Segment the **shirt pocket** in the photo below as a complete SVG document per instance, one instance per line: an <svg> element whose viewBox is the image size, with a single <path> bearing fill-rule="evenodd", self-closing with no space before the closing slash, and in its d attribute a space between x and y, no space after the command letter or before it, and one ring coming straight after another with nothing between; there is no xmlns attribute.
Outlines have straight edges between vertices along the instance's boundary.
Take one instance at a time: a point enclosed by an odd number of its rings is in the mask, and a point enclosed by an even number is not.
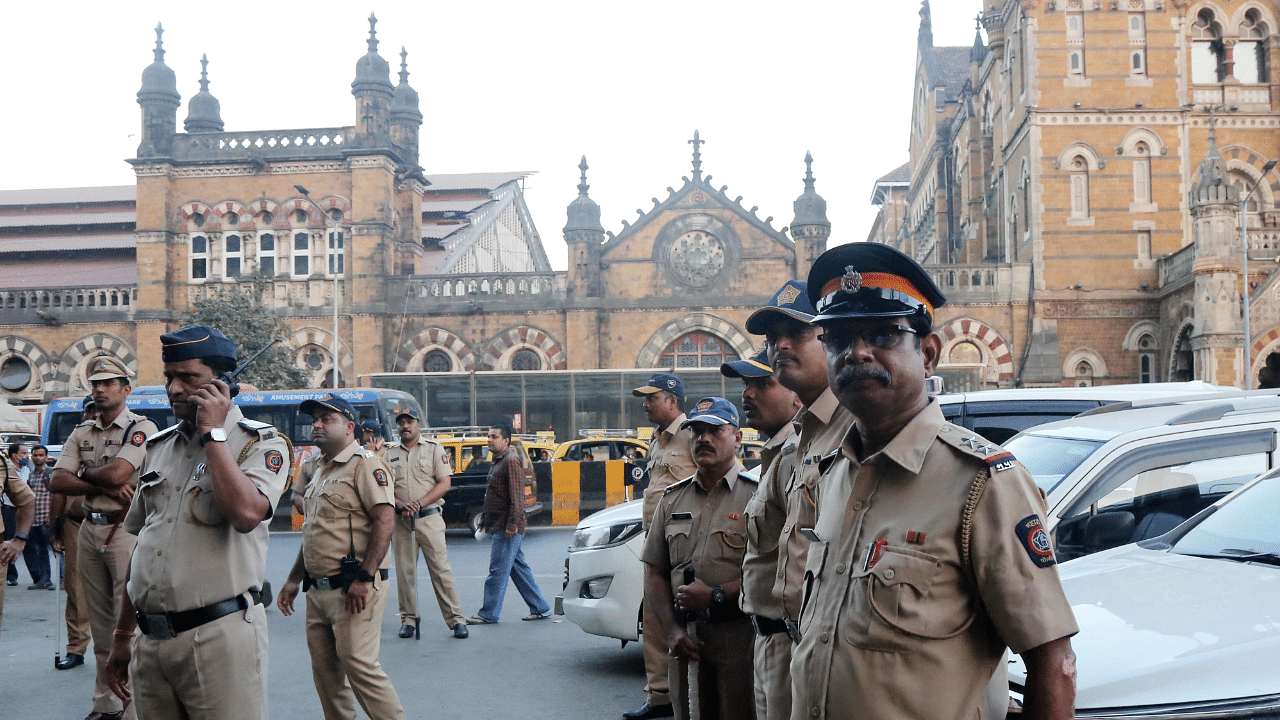
<svg viewBox="0 0 1280 720"><path fill-rule="evenodd" d="M668 521L664 527L664 535L668 549L668 559L672 569L692 561L694 546L694 542L691 533L693 521L687 520Z"/></svg>
<svg viewBox="0 0 1280 720"><path fill-rule="evenodd" d="M216 502L213 480L208 473L201 473L199 480L189 484L186 490L187 498L187 518L189 522L202 526L215 526L225 524L227 520Z"/></svg>
<svg viewBox="0 0 1280 720"><path fill-rule="evenodd" d="M163 491L162 486L164 482L164 477L157 474L153 477L140 480L135 493L141 498L145 512L145 524L150 524L153 519L161 511L161 495Z"/></svg>
<svg viewBox="0 0 1280 720"><path fill-rule="evenodd" d="M326 482L317 492L317 513L320 518L328 520L337 520L346 518L354 514L364 513L353 487L341 482Z"/></svg>
<svg viewBox="0 0 1280 720"><path fill-rule="evenodd" d="M806 632L813 621L815 612L814 608L815 604L814 599L822 585L822 577L829 548L829 541L815 541L810 544L806 558L805 572L803 584L804 589L800 621L800 626L802 634Z"/></svg>
<svg viewBox="0 0 1280 720"><path fill-rule="evenodd" d="M842 635L850 644L870 650L901 653L915 652L926 639L943 639L959 633L944 631L948 614L945 604L936 602L932 589L942 564L932 555L909 549L884 545L878 559L865 575L856 581L852 590L853 611L842 615Z"/></svg>
<svg viewBox="0 0 1280 720"><path fill-rule="evenodd" d="M714 551L712 556L722 563L736 567L740 570L745 553L747 538L744 527L744 523L739 519L728 524L713 528L711 533Z"/></svg>
<svg viewBox="0 0 1280 720"><path fill-rule="evenodd" d="M766 502L758 495L753 494L748 503L744 512L746 519L746 535L752 546L761 554L772 552L777 550L779 538L776 534L772 538L766 530L767 525L766 520L768 509Z"/></svg>

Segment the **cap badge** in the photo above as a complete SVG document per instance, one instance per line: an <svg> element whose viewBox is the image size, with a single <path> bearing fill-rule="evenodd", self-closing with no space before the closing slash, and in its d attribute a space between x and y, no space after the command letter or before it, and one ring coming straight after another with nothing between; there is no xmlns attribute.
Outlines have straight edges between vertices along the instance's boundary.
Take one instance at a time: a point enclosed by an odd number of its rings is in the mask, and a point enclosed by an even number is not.
<svg viewBox="0 0 1280 720"><path fill-rule="evenodd" d="M707 411L712 407L713 403L711 400L704 400L698 404L696 408L698 412L703 412Z"/></svg>
<svg viewBox="0 0 1280 720"><path fill-rule="evenodd" d="M781 292L778 297L777 302L779 306L791 304L797 299L800 293L800 289L792 285L788 285Z"/></svg>
<svg viewBox="0 0 1280 720"><path fill-rule="evenodd" d="M676 388L677 381L674 379L667 379L666 384L667 388L672 389Z"/></svg>
<svg viewBox="0 0 1280 720"><path fill-rule="evenodd" d="M847 266L841 281L841 290L845 292L854 293L860 291L863 285L863 279L860 273L855 270L853 266Z"/></svg>

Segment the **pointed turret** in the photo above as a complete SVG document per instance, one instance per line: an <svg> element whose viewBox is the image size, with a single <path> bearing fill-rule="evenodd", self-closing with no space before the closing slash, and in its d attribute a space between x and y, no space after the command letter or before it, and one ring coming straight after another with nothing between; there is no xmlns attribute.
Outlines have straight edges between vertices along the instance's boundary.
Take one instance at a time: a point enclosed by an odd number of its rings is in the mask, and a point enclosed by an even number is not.
<svg viewBox="0 0 1280 720"><path fill-rule="evenodd" d="M376 16L371 13L369 20L370 25L367 53L357 62L355 79L352 84L352 93L356 100L355 138L357 147L384 147L389 144L390 105L395 91L390 79L389 63L377 53L378 42L376 35Z"/></svg>
<svg viewBox="0 0 1280 720"><path fill-rule="evenodd" d="M826 215L827 202L815 191L815 179L812 173L812 154L806 151L805 161L806 171L804 182L804 192L793 202L795 216L791 226L791 234L795 243L796 265L796 278L807 278L810 266L825 249L831 233L831 224Z"/></svg>
<svg viewBox="0 0 1280 720"><path fill-rule="evenodd" d="M1199 177L1189 193L1189 208L1193 219L1197 257L1230 256L1239 252L1239 243L1235 228L1239 227L1238 215L1239 211L1240 191L1230 180L1228 168L1217 147L1215 119L1211 117L1210 122L1211 126L1206 154L1199 167ZM1223 223L1224 215L1230 218Z"/></svg>
<svg viewBox="0 0 1280 720"><path fill-rule="evenodd" d="M570 264L567 281L570 297L594 297L600 295L600 253L605 231L600 222L601 209L588 195L587 171L589 167L584 154L579 165L581 180L578 186L579 196L567 207L567 223L564 229L564 237L569 249Z"/></svg>
<svg viewBox="0 0 1280 720"><path fill-rule="evenodd" d="M208 62L207 55L202 55L201 63L202 67L199 92L190 99L188 106L188 116L184 123L185 130L189 133L215 133L224 131L224 124L220 117L220 103L209 91L209 83L207 69Z"/></svg>
<svg viewBox="0 0 1280 720"><path fill-rule="evenodd" d="M971 63L982 64L988 55L989 51L983 39L981 31L981 14L976 19L975 38L973 46L970 53L970 59Z"/></svg>
<svg viewBox="0 0 1280 720"><path fill-rule="evenodd" d="M1191 205L1221 203L1226 202L1239 203L1239 189L1230 183L1228 168L1217 147L1216 128L1211 126L1206 155L1199 167L1199 177L1191 192Z"/></svg>
<svg viewBox="0 0 1280 720"><path fill-rule="evenodd" d="M163 29L159 22L156 27L156 42L153 62L143 71L141 87L137 94L137 101L143 112L142 139L138 149L138 157L166 156L170 151L173 136L176 132L176 116L180 101L175 73L164 62L164 53L162 39Z"/></svg>
<svg viewBox="0 0 1280 720"><path fill-rule="evenodd" d="M393 143L404 151L406 163L415 166L419 164L419 129L423 122L423 115L420 110L418 93L408 83L409 72L407 66L407 52L403 46L401 52L401 66L399 76L399 84L395 87L390 113L391 135Z"/></svg>

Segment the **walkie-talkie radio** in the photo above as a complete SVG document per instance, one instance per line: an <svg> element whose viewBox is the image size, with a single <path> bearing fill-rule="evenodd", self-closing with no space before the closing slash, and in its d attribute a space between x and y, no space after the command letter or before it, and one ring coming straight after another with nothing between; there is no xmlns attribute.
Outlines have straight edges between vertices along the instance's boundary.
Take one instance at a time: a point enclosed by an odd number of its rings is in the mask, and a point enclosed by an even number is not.
<svg viewBox="0 0 1280 720"><path fill-rule="evenodd" d="M261 349L248 360L233 371L221 374L218 379L228 385L230 396L234 398L238 395L240 390L239 386L235 381L238 376L246 369L254 363L264 352L279 342L279 338L273 340L266 346Z"/></svg>

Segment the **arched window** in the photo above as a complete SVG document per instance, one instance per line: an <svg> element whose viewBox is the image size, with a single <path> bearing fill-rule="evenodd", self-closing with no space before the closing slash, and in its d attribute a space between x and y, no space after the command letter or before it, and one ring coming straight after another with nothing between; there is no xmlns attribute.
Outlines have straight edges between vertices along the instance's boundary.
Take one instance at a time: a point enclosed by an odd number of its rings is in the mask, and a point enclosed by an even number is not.
<svg viewBox="0 0 1280 720"><path fill-rule="evenodd" d="M1093 384L1094 370L1092 365L1087 361L1081 361L1076 365L1074 382L1076 387L1091 387Z"/></svg>
<svg viewBox="0 0 1280 720"><path fill-rule="evenodd" d="M24 391L31 384L33 373L31 365L23 358L15 355L4 360L0 367L0 388L9 392L16 393Z"/></svg>
<svg viewBox="0 0 1280 720"><path fill-rule="evenodd" d="M444 350L436 349L427 353L423 360L422 369L423 372L450 372L453 368L453 360Z"/></svg>
<svg viewBox="0 0 1280 720"><path fill-rule="evenodd" d="M1222 82L1226 78L1225 57L1225 47L1222 42L1222 28L1211 9L1201 9L1191 27L1192 43L1192 83L1211 84Z"/></svg>
<svg viewBox="0 0 1280 720"><path fill-rule="evenodd" d="M1133 177L1134 203L1148 204L1151 202L1151 153L1149 146L1144 142L1138 142L1134 147L1135 159L1133 165Z"/></svg>
<svg viewBox="0 0 1280 720"><path fill-rule="evenodd" d="M1083 156L1077 155L1071 160L1070 171L1071 212L1073 218L1088 218L1090 213L1089 200L1089 186L1088 163Z"/></svg>
<svg viewBox="0 0 1280 720"><path fill-rule="evenodd" d="M237 235L227 235L224 240L224 266L225 268L224 277L231 278L238 278L241 274L241 266L243 253L242 240L241 236Z"/></svg>
<svg viewBox="0 0 1280 720"><path fill-rule="evenodd" d="M268 278L274 278L276 274L276 240L274 235L269 233L259 236L258 273Z"/></svg>
<svg viewBox="0 0 1280 720"><path fill-rule="evenodd" d="M965 341L958 343L952 347L948 354L950 364L960 364L977 365L982 364L982 355L980 349L972 342Z"/></svg>
<svg viewBox="0 0 1280 720"><path fill-rule="evenodd" d="M738 356L727 343L717 336L702 332L693 332L682 336L669 345L660 356L658 363L660 367L684 368L718 368L722 363L738 360Z"/></svg>
<svg viewBox="0 0 1280 720"><path fill-rule="evenodd" d="M1155 354L1157 347L1155 339L1150 333L1142 335L1138 341L1139 357L1139 382L1144 383L1156 382L1155 369Z"/></svg>
<svg viewBox="0 0 1280 720"><path fill-rule="evenodd" d="M1084 52L1084 17L1082 12L1077 11L1067 14L1067 28L1066 39L1068 47L1068 71L1070 75L1084 75L1085 71Z"/></svg>
<svg viewBox="0 0 1280 720"><path fill-rule="evenodd" d="M1267 63L1266 40L1269 35L1269 29L1261 17L1260 11L1256 8L1252 8L1245 12L1245 17L1238 29L1239 40L1233 50L1234 65L1233 74L1242 84L1260 84L1269 82Z"/></svg>
<svg viewBox="0 0 1280 720"><path fill-rule="evenodd" d="M1145 25L1145 16L1141 13L1131 13L1129 19L1130 74L1134 76L1141 76L1146 74L1145 51L1146 42Z"/></svg>
<svg viewBox="0 0 1280 720"><path fill-rule="evenodd" d="M205 280L208 276L208 240L205 236L199 235L191 238L189 255L191 271L190 279L194 280Z"/></svg>
<svg viewBox="0 0 1280 720"><path fill-rule="evenodd" d="M523 348L516 351L511 357L510 365L512 371L536 371L544 369L541 356L533 350L527 348Z"/></svg>

